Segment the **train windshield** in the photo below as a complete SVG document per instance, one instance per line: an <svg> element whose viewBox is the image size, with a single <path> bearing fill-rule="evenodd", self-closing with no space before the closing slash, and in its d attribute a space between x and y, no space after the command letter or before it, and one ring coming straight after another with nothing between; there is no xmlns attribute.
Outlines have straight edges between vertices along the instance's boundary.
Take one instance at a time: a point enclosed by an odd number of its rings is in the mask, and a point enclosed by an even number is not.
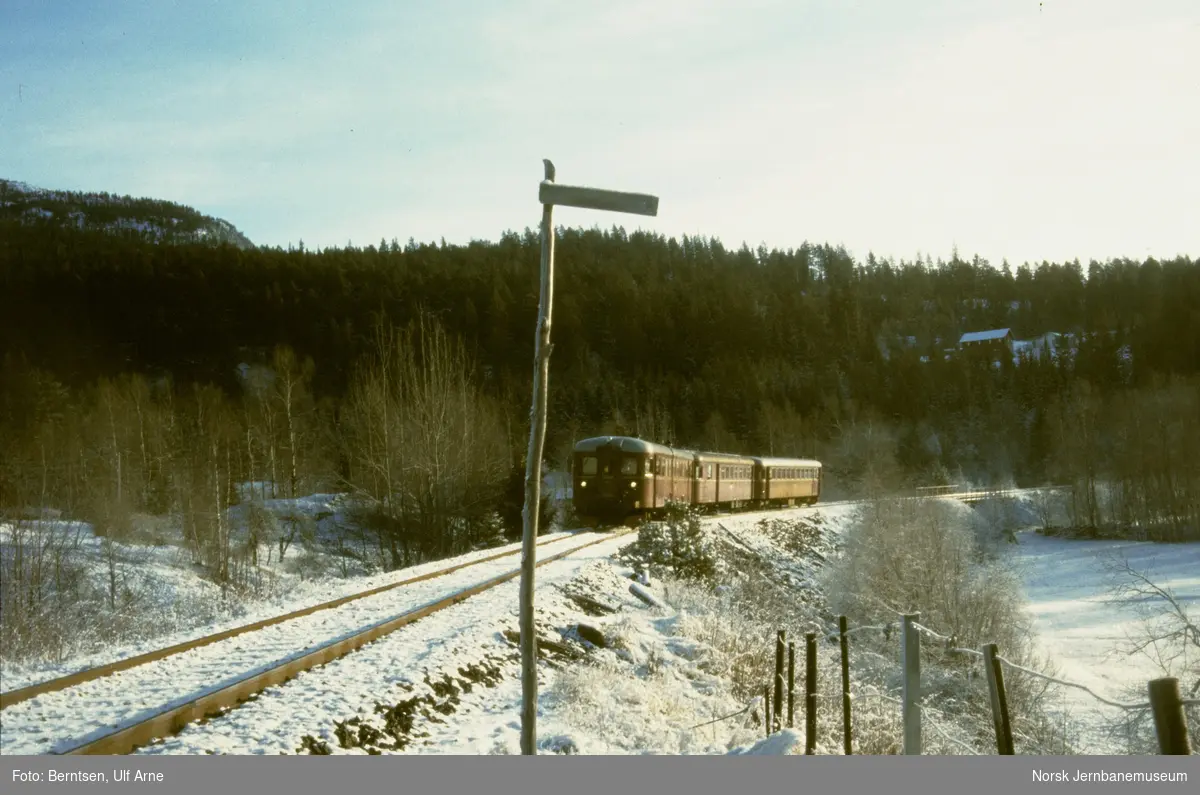
<svg viewBox="0 0 1200 795"><path fill-rule="evenodd" d="M584 457L582 463L582 475L595 475L597 472L597 457Z"/></svg>
<svg viewBox="0 0 1200 795"><path fill-rule="evenodd" d="M632 475L637 473L638 469L638 462L636 458L627 456L622 459L621 468L621 473L625 475Z"/></svg>

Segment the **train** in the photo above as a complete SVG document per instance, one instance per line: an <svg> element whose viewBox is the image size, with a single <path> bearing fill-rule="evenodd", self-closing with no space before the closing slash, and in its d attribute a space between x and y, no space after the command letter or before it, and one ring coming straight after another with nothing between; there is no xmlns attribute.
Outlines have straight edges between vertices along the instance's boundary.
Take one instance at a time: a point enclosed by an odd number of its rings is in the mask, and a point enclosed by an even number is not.
<svg viewBox="0 0 1200 795"><path fill-rule="evenodd" d="M821 461L802 458L758 457L679 449L628 436L600 436L581 440L574 444L571 467L574 512L581 521L598 524L628 524L660 516L670 503L680 503L711 511L736 511L815 504L820 497L823 471Z"/></svg>

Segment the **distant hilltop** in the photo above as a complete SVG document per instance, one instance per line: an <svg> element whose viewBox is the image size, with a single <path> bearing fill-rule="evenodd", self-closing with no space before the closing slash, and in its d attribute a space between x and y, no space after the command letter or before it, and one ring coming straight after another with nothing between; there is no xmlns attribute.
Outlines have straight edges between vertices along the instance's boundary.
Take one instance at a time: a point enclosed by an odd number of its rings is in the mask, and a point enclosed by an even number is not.
<svg viewBox="0 0 1200 795"><path fill-rule="evenodd" d="M40 189L15 180L0 179L0 220L15 219L23 223L42 223L141 235L160 243L227 243L245 249L255 248L254 244L227 221L202 214L190 207L163 200L114 195L107 193L85 193Z"/></svg>

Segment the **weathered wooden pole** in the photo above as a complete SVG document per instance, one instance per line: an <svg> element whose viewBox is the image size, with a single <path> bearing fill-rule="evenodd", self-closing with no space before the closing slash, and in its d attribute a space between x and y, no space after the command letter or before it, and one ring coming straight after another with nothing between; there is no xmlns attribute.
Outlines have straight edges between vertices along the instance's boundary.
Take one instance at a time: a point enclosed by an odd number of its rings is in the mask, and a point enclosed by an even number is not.
<svg viewBox="0 0 1200 795"><path fill-rule="evenodd" d="M806 755L815 754L817 725L817 649L815 633L807 633L805 637L806 647L806 684L805 688L806 702Z"/></svg>
<svg viewBox="0 0 1200 795"><path fill-rule="evenodd" d="M1161 678L1150 682L1148 686L1150 700L1160 751L1162 755L1191 755L1191 748L1178 678Z"/></svg>
<svg viewBox="0 0 1200 795"><path fill-rule="evenodd" d="M520 647L522 663L522 690L523 694L521 747L523 755L536 755L537 672L536 639L534 620L534 582L536 563L536 538L538 531L542 460L546 421L553 287L554 230L552 224L553 204L547 202L543 207L541 230L541 255L539 317L535 339L535 361L533 381L533 403L531 411L531 432L527 455L523 517L522 569L520 585ZM545 181L553 182L556 172L551 161L544 159Z"/></svg>
<svg viewBox="0 0 1200 795"><path fill-rule="evenodd" d="M778 728L782 728L783 702L783 679L786 643L785 643L786 631L781 629L777 633L775 648L775 688L773 710Z"/></svg>
<svg viewBox="0 0 1200 795"><path fill-rule="evenodd" d="M544 443L546 428L553 286L554 229L552 223L552 211L554 204L653 216L657 214L658 198L654 196L555 184L555 167L550 160L544 159L544 178L539 187L539 200L543 206L541 229L541 270L539 316L535 339L535 354L530 439L527 453L520 590L520 646L522 666L522 714L521 747L523 755L536 755L537 677L536 639L534 621L534 582Z"/></svg>
<svg viewBox="0 0 1200 795"><path fill-rule="evenodd" d="M998 755L1015 755L1014 747L1004 682L1003 672L998 655L998 644L992 643L985 645L982 649L984 667L988 685L997 745Z"/></svg>
<svg viewBox="0 0 1200 795"><path fill-rule="evenodd" d="M920 616L919 612L903 616L902 639L903 689L902 693L903 735L903 754L908 755L921 755L921 721L919 701L920 697L920 634L915 626Z"/></svg>
<svg viewBox="0 0 1200 795"><path fill-rule="evenodd" d="M764 716L765 736L769 737L772 732L772 721L773 717L771 714L771 685L764 686Z"/></svg>
<svg viewBox="0 0 1200 795"><path fill-rule="evenodd" d="M788 646L788 728L794 728L795 675L795 643L789 641Z"/></svg>
<svg viewBox="0 0 1200 795"><path fill-rule="evenodd" d="M841 658L842 699L843 703L843 737L844 752L847 756L852 754L851 711L851 699L850 694L847 627L848 621L845 615L839 617L839 639Z"/></svg>

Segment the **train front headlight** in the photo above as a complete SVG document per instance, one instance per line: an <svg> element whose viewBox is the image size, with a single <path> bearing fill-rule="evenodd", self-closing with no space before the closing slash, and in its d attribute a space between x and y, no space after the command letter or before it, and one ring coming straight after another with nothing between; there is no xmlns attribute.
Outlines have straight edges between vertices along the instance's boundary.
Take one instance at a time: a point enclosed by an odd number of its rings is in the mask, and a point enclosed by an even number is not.
<svg viewBox="0 0 1200 795"><path fill-rule="evenodd" d="M630 488L636 488L637 484L636 481L631 481L630 484Z"/></svg>
<svg viewBox="0 0 1200 795"><path fill-rule="evenodd" d="M581 482L580 480L580 487L582 488L586 488L587 486L587 482L586 480L582 480Z"/></svg>

